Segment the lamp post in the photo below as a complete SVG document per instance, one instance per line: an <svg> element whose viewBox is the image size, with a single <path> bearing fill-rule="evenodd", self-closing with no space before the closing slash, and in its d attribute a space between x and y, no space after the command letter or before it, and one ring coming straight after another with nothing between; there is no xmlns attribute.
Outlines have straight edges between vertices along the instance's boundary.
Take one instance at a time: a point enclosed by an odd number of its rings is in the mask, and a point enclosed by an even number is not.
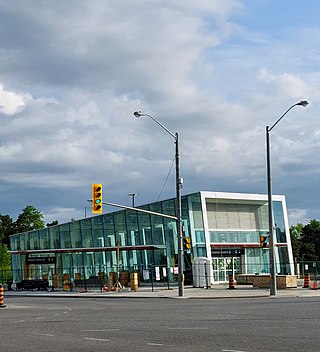
<svg viewBox="0 0 320 352"><path fill-rule="evenodd" d="M131 193L127 195L132 197L132 207L135 207L135 196L139 195L137 194L139 193Z"/></svg>
<svg viewBox="0 0 320 352"><path fill-rule="evenodd" d="M182 226L182 222L181 199L181 184L180 171L179 148L179 138L178 133L173 133L155 118L149 114L143 113L139 111L134 112L134 116L138 118L144 116L151 118L155 122L174 138L175 142L175 154L176 176L176 198L177 220L178 246L178 295L182 297L184 295L183 278L183 245Z"/></svg>
<svg viewBox="0 0 320 352"><path fill-rule="evenodd" d="M266 141L267 163L267 177L268 199L268 213L269 235L269 245L270 273L271 277L270 288L270 295L277 295L276 276L276 267L275 262L274 243L275 243L274 236L273 216L272 197L272 189L271 174L270 151L270 146L269 133L293 107L297 106L301 106L306 107L309 103L306 101L301 101L295 104L294 104L270 127L266 125Z"/></svg>

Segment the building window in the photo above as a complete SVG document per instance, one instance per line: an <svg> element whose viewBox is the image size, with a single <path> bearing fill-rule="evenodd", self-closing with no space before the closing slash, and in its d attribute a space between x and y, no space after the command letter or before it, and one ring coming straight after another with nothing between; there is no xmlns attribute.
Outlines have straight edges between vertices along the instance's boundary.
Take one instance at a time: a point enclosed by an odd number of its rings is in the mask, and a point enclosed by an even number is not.
<svg viewBox="0 0 320 352"><path fill-rule="evenodd" d="M195 231L196 243L205 243L205 234L203 230L197 230Z"/></svg>
<svg viewBox="0 0 320 352"><path fill-rule="evenodd" d="M258 248L247 248L246 251L246 273L249 274L266 274L270 272L269 267L269 250Z"/></svg>
<svg viewBox="0 0 320 352"><path fill-rule="evenodd" d="M69 225L68 223L60 226L60 234L61 248L71 248L71 241Z"/></svg>
<svg viewBox="0 0 320 352"><path fill-rule="evenodd" d="M207 257L207 253L206 248L205 246L201 246L197 245L196 248L197 252L197 256L200 257Z"/></svg>

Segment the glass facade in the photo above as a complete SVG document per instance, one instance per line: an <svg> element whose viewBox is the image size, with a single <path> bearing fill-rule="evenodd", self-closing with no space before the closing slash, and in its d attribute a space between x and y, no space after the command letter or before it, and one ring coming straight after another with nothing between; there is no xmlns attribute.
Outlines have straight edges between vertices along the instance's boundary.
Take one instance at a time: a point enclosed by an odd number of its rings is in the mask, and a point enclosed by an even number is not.
<svg viewBox="0 0 320 352"><path fill-rule="evenodd" d="M123 210L15 235L10 238L13 272L15 282L28 278L60 278L67 274L70 279L97 277L102 273L107 277L113 272L123 273L139 272L141 280L151 278L144 272L151 269L160 274L155 279L173 281L177 279L178 247L178 238L176 220L132 210ZM185 270L192 270L192 260L197 257L206 257L212 261L212 283L225 280L229 272L245 274L269 273L269 248L260 248L259 243L260 235L268 233L268 217L266 196L205 192L200 192L182 197L182 214L183 236L191 239L191 249L184 252ZM277 272L282 273L292 273L292 255L283 197L273 202L274 212ZM138 207L145 210L175 216L175 198ZM33 259L42 258L38 262Z"/></svg>
<svg viewBox="0 0 320 352"><path fill-rule="evenodd" d="M229 197L214 198L206 197L205 200L208 223L208 230L210 238L211 252L215 270L217 275L225 277L226 272L230 272L232 263L238 263L233 269L233 274L268 274L270 270L269 248L261 248L256 244L260 242L260 236L264 236L269 237L268 208L267 199L264 197L242 197L245 199L232 199ZM285 214L285 198L282 196L276 196L282 200L273 200L274 220L274 226L275 258L276 270L278 274L293 274L293 261L289 231L285 224L287 223L287 214Z"/></svg>

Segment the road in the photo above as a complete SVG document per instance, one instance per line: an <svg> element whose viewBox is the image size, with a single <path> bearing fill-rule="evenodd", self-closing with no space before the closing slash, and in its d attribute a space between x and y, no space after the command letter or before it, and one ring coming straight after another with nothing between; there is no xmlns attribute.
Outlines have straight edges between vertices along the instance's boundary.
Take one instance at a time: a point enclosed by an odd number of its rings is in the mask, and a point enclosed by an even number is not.
<svg viewBox="0 0 320 352"><path fill-rule="evenodd" d="M5 352L58 351L137 351L211 351L215 352L304 351L320 351L320 315L319 298L274 298L230 299L141 299L119 298L112 299L19 297L8 297L5 303L7 307L0 309L0 350Z"/></svg>

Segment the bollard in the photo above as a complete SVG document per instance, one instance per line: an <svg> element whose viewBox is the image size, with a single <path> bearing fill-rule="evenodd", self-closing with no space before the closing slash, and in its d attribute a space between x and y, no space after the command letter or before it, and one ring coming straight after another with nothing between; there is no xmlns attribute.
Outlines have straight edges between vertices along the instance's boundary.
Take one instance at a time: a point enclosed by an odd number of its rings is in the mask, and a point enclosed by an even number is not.
<svg viewBox="0 0 320 352"><path fill-rule="evenodd" d="M309 288L310 286L310 279L309 274L305 274L304 279L304 284L303 288Z"/></svg>
<svg viewBox="0 0 320 352"><path fill-rule="evenodd" d="M229 275L229 289L235 289L234 284L234 276L233 275Z"/></svg>
<svg viewBox="0 0 320 352"><path fill-rule="evenodd" d="M2 285L0 285L0 308L5 308L6 306L4 304L4 289Z"/></svg>

